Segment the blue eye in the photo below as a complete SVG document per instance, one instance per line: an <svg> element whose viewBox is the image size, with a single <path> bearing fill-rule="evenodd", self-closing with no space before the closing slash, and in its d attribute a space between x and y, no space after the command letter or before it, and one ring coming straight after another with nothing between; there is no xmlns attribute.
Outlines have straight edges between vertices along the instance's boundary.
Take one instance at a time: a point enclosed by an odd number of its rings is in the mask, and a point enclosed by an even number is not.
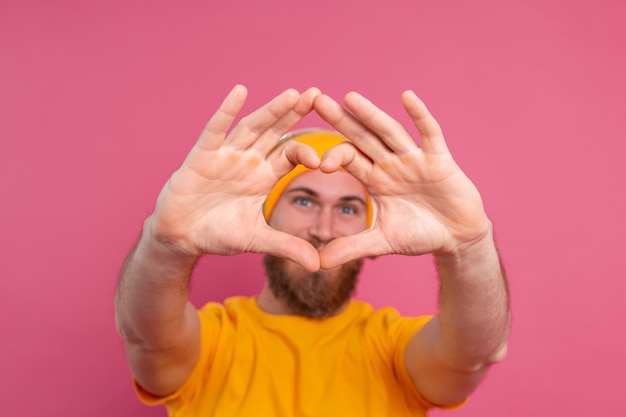
<svg viewBox="0 0 626 417"><path fill-rule="evenodd" d="M341 213L344 214L353 215L357 213L357 211L354 207L350 206L342 206L340 209Z"/></svg>
<svg viewBox="0 0 626 417"><path fill-rule="evenodd" d="M305 207L309 207L312 206L312 203L310 199L302 197L298 197L294 199L295 204L300 205Z"/></svg>

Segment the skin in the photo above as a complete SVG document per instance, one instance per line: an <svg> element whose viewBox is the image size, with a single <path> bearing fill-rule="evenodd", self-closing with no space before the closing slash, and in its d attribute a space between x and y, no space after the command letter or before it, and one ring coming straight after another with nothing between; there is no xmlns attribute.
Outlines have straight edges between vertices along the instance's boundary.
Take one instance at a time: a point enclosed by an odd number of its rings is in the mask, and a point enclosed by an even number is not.
<svg viewBox="0 0 626 417"><path fill-rule="evenodd" d="M232 126L246 98L246 88L236 85L210 121L180 169L175 172L161 192L154 212L145 222L142 235L122 268L116 299L116 318L133 374L141 386L155 395L168 395L183 384L197 360L200 348L200 329L195 309L187 300L190 273L199 257L206 254L232 255L245 252L264 253L285 258L296 273L315 272L322 268L331 280L335 267L356 259L387 254L420 255L432 252L437 262L441 284L440 313L413 337L406 352L406 365L418 390L429 400L443 406L461 401L478 386L490 365L504 358L509 328L509 304L506 280L494 241L492 227L476 188L453 160L437 123L417 96L408 90L401 97L405 110L418 129L421 147L400 124L357 93L348 93L343 106L313 88L302 94L290 89ZM374 208L374 221L368 230L342 222L335 209L337 195L323 197L322 209L301 225L280 212L299 209L280 199L268 226L261 213L263 201L275 182L298 163L330 175L351 174L360 184L348 193L352 195L366 188ZM313 149L292 140L273 150L279 139L313 109L327 122L353 142L330 149L320 160ZM288 307L265 287L258 299L261 307L277 314L290 314ZM310 243L310 234L317 233L321 238Z"/></svg>
<svg viewBox="0 0 626 417"><path fill-rule="evenodd" d="M200 350L200 327L195 308L188 300L190 274L199 257L207 253L229 255L247 252L265 253L284 257L301 265L310 272L320 268L319 252L308 242L270 227L263 218L261 207L272 186L298 163L315 170L319 165L319 156L310 147L291 141L278 149L273 149L281 137L295 126L312 108L314 99L319 95L319 90L313 88L301 94L292 89L285 91L257 110L243 118L233 127L233 123L245 102L247 94L245 87L237 85L228 95L218 110L209 121L181 167L175 172L161 190L154 213L145 221L141 236L122 266L115 299L116 323L125 345L128 362L135 378L144 389L157 396L171 394L184 383L197 360Z"/></svg>
<svg viewBox="0 0 626 417"><path fill-rule="evenodd" d="M317 169L300 175L288 185L272 212L269 225L275 229L309 241L319 250L338 237L354 235L365 230L367 221L367 196L361 183L348 173L340 170L326 175ZM292 281L298 283L305 279L323 280L335 287L341 285L339 281L348 279L341 265L331 269L311 273L298 264L287 260L282 268ZM267 280L257 299L258 305L267 312L274 314L294 314L287 304L275 295ZM336 314L344 309L349 299L349 293L332 314Z"/></svg>
<svg viewBox="0 0 626 417"><path fill-rule="evenodd" d="M320 167L323 172L332 172L341 166L364 184L373 201L376 217L371 228L360 234L338 238L322 249L320 256L322 268L329 268L356 258L394 253L412 256L433 253L437 262L441 287L439 301L440 313L412 338L406 353L406 363L417 389L432 402L442 405L455 404L467 397L480 383L490 365L504 359L510 324L509 299L507 281L494 241L492 226L484 210L481 197L477 189L452 158L440 127L419 98L411 91L406 91L401 98L403 106L417 128L421 141L421 147L402 125L359 94L353 92L344 97L345 109L328 96L322 95L315 100L315 110L329 123L352 141L352 145L342 145L329 150L323 157Z"/></svg>

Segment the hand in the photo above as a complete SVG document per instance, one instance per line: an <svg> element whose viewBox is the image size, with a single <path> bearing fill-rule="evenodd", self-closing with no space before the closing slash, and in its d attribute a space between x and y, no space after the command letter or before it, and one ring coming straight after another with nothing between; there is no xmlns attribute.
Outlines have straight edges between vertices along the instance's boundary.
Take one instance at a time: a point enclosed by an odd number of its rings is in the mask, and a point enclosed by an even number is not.
<svg viewBox="0 0 626 417"><path fill-rule="evenodd" d="M320 169L325 172L334 172L341 166L365 185L374 205L374 218L371 228L361 234L336 239L320 252L322 268L330 268L356 258L389 254L418 255L433 252L438 256L462 251L465 246L486 236L490 229L490 223L484 211L481 198L476 188L454 161L448 149L439 126L420 99L412 91L407 91L401 97L404 108L419 131L422 147L420 147L402 125L357 93L349 93L345 98L346 110L328 96L321 95L315 100L314 107L318 114L353 143L340 145L328 151L322 159Z"/></svg>
<svg viewBox="0 0 626 417"><path fill-rule="evenodd" d="M298 163L312 169L319 167L320 159L312 148L294 141L289 141L274 149L280 138L312 110L315 97L321 93L313 87L301 95L295 90L287 90L262 107L245 117L228 133L247 96L247 90L242 86L236 86L227 96L219 109L207 124L199 139L180 168L173 174L160 193L154 214L149 220L152 237L186 256L197 257L206 253L228 255L246 252L265 253L288 258L311 270L319 270L319 254L308 242L273 229L267 225L262 214L262 205L272 186Z"/></svg>

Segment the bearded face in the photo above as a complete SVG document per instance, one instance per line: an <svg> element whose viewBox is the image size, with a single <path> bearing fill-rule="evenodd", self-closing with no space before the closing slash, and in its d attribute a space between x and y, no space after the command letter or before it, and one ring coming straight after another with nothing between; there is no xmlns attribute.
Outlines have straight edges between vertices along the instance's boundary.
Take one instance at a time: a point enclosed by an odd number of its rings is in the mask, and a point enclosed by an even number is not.
<svg viewBox="0 0 626 417"><path fill-rule="evenodd" d="M364 187L356 178L344 171L325 173L318 170L312 170L299 175L291 181L275 204L268 223L273 228L300 238L307 241L319 251L335 239L360 233L367 228L368 198ZM311 318L323 318L335 315L346 305L354 291L362 264L361 260L352 261L332 269L310 272L294 262L266 254L264 260L267 282L266 289L282 304L280 310L289 313ZM264 297L260 297L260 306L264 304Z"/></svg>
<svg viewBox="0 0 626 417"><path fill-rule="evenodd" d="M332 270L322 270L315 272L310 272L298 265L283 258L268 255L264 256L264 264L269 287L275 297L284 302L292 313L301 316L318 319L330 317L337 313L351 297L357 284L357 278L362 266L362 260L351 261Z"/></svg>

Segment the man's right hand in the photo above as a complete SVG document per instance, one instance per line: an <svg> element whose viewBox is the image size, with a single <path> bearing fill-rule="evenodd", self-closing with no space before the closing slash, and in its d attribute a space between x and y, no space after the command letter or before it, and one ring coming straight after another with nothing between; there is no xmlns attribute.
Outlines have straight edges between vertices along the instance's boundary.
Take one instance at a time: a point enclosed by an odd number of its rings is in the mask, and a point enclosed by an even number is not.
<svg viewBox="0 0 626 417"><path fill-rule="evenodd" d="M245 87L238 85L227 96L219 109L210 120L183 164L166 183L159 196L155 211L146 224L145 233L181 256L196 257L206 254L232 255L246 252L263 253L284 257L296 262L312 271L319 269L319 256L314 247L304 240L275 230L268 226L262 214L262 207L266 197L276 182L297 164L302 164L311 169L318 168L320 161L314 149L296 141L288 141L276 147L281 137L290 130L312 110L314 100L321 92L314 87L301 94L292 89L287 90L262 107L242 119L231 129L233 123L245 103L247 92Z"/></svg>

